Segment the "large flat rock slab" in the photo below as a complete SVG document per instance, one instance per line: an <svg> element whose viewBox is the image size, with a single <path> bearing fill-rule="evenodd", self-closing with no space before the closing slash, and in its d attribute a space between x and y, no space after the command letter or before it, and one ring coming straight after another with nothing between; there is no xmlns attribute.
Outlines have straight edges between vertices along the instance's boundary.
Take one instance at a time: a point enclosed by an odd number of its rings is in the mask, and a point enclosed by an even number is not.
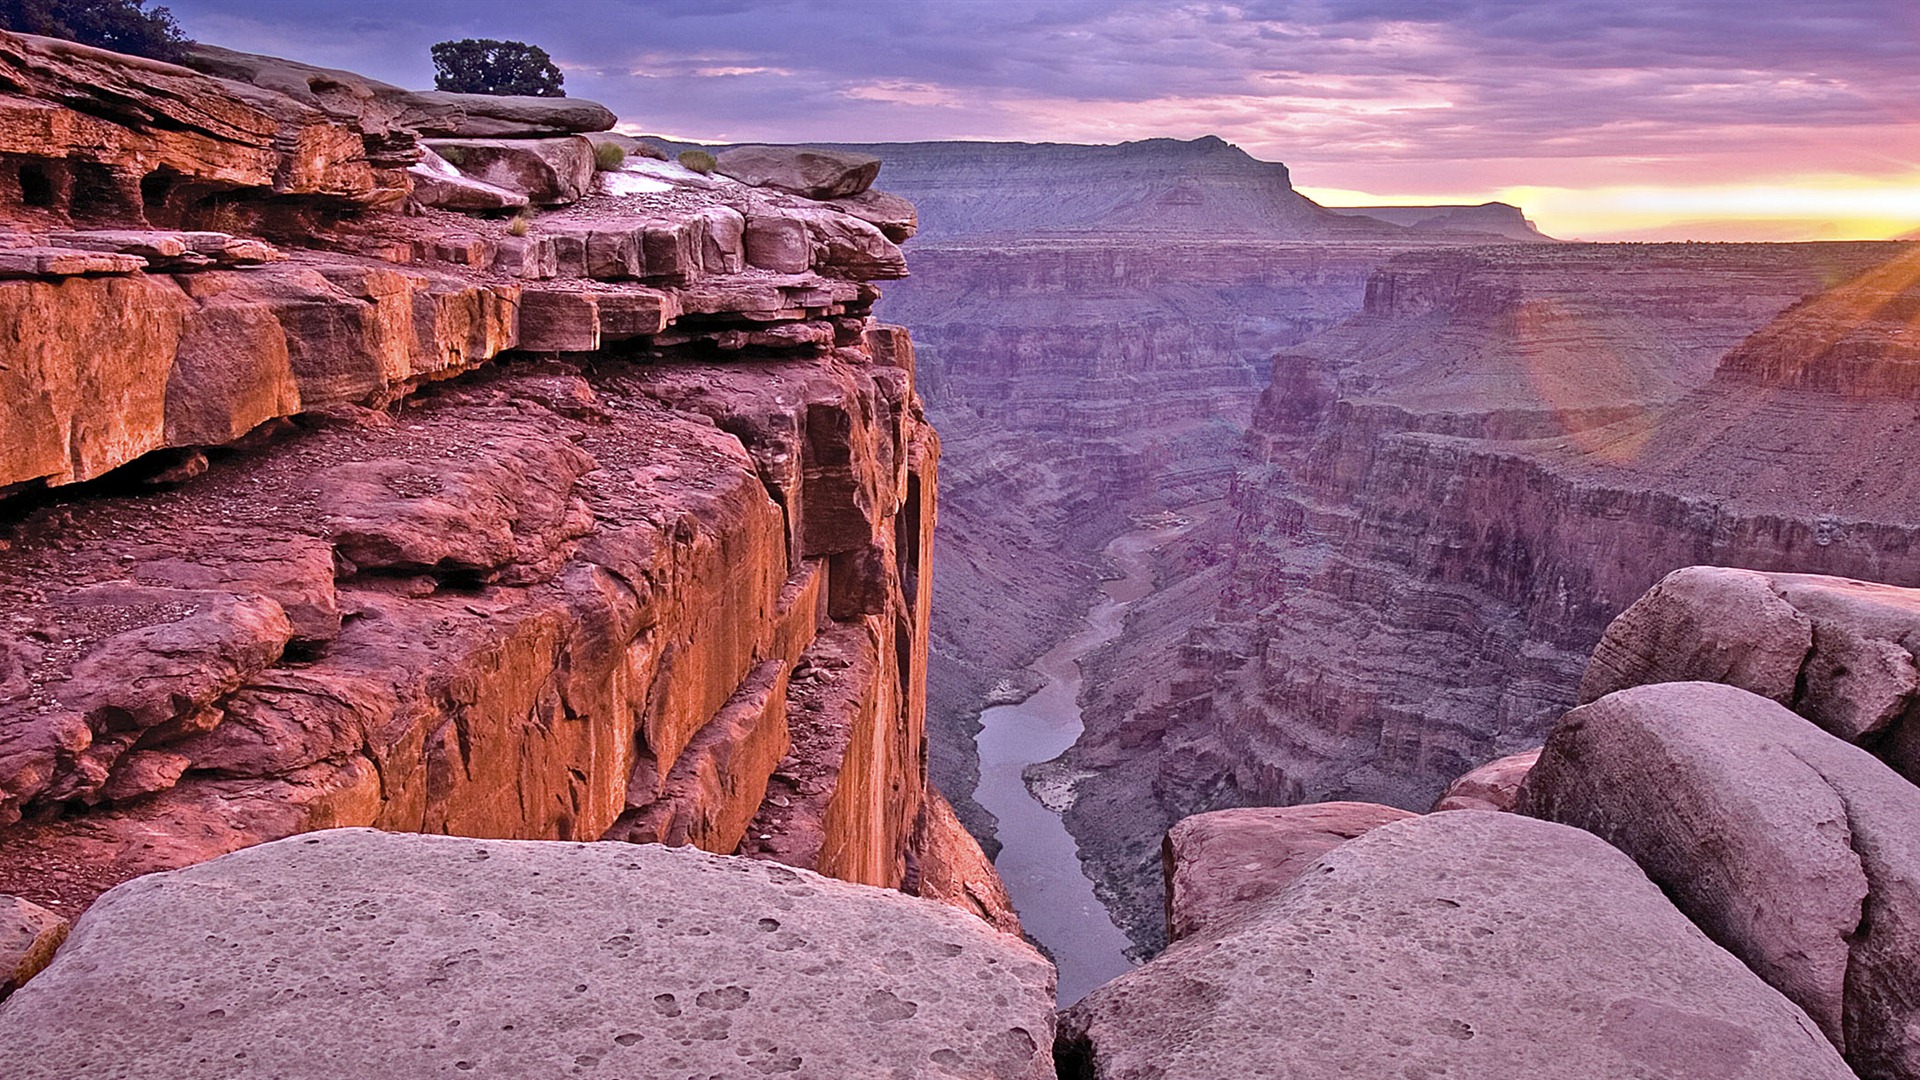
<svg viewBox="0 0 1920 1080"><path fill-rule="evenodd" d="M0 1008L0 1074L14 1080L118 1076L202 1078L653 1077L758 1076L1051 1078L1053 968L1026 945L955 909L768 863L649 845L490 841L338 829L259 846L187 869L135 880L105 895L80 922L56 962Z"/></svg>
<svg viewBox="0 0 1920 1080"><path fill-rule="evenodd" d="M1920 1078L1920 791L1865 751L1832 737L1783 706L1748 691L1718 683L1680 682L1630 688L1568 713L1521 790L1520 811L1590 830L1633 857L1695 922L1813 1016L1863 1077Z"/></svg>
<svg viewBox="0 0 1920 1080"><path fill-rule="evenodd" d="M1134 1080L1284 1077L1290 1080L1474 1077L1538 1080L1849 1080L1853 1074L1805 1015L1687 921L1629 859L1588 833L1506 813L1445 813L1385 824L1332 850L1252 919L1221 933L1176 944L1158 959L1108 984L1062 1015L1063 1076Z"/></svg>

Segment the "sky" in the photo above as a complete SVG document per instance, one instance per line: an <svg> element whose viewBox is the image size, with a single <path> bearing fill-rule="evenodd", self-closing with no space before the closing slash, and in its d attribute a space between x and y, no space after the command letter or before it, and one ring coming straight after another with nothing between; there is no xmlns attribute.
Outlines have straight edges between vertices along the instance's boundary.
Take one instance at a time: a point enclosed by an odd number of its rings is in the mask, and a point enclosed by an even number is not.
<svg viewBox="0 0 1920 1080"><path fill-rule="evenodd" d="M493 37L541 44L565 71L567 93L609 104L626 130L714 141L876 141L948 139L1091 142L1217 134L1263 159L1287 162L1299 190L1327 204L1516 202L1551 235L1592 239L1876 239L1920 230L1920 0L1252 0L1186 3L1168 0L165 0L184 31L201 41L351 70L410 87L431 87L430 44L450 38Z"/></svg>

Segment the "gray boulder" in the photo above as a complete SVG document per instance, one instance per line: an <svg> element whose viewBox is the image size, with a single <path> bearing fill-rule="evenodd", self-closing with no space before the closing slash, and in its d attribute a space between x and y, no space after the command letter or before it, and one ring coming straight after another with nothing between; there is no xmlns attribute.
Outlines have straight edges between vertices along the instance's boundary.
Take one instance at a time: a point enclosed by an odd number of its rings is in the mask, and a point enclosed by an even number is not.
<svg viewBox="0 0 1920 1080"><path fill-rule="evenodd" d="M846 198L867 191L879 172L881 160L869 155L843 151L801 147L752 145L730 149L717 156L716 171L739 182L757 187L770 187L819 200Z"/></svg>
<svg viewBox="0 0 1920 1080"><path fill-rule="evenodd" d="M1785 704L1836 736L1866 746L1908 778L1920 783L1920 726L1907 718L1920 713L1920 590L1821 575L1771 573L1716 567L1691 567L1673 572L1613 621L1597 648L1581 684L1580 701L1588 703L1616 690L1651 683L1698 680L1730 684Z"/></svg>
<svg viewBox="0 0 1920 1080"><path fill-rule="evenodd" d="M830 200L828 205L875 225L891 241L897 244L909 239L918 231L917 209L912 202L903 197L875 189L869 189L857 195Z"/></svg>
<svg viewBox="0 0 1920 1080"><path fill-rule="evenodd" d="M527 137L607 131L618 121L616 115L604 105L580 98L449 93L441 91L412 91L409 96L418 111L439 113L443 110L457 117L445 133L456 137ZM441 134L437 131L422 134Z"/></svg>
<svg viewBox="0 0 1920 1080"><path fill-rule="evenodd" d="M1689 681L1622 690L1566 714L1521 790L1519 811L1592 831L1635 859L1697 924L1810 1014L1862 1076L1920 1078L1920 791L1866 752L1830 736L1777 703L1732 686Z"/></svg>
<svg viewBox="0 0 1920 1080"><path fill-rule="evenodd" d="M1218 928L1259 908L1259 902L1285 889L1325 852L1378 826L1415 815L1403 810L1369 803L1331 802L1289 807L1236 808L1194 815L1177 822L1163 838L1162 852L1167 891L1167 924L1169 942Z"/></svg>
<svg viewBox="0 0 1920 1080"><path fill-rule="evenodd" d="M1061 1075L1118 1080L1284 1077L1293 1080L1471 1077L1541 1080L1851 1080L1853 1074L1803 1013L1690 924L1628 858L1582 831L1509 814L1448 813L1395 821L1338 846L1251 918L1218 935L1192 938L1094 992L1061 1016Z"/></svg>
<svg viewBox="0 0 1920 1080"><path fill-rule="evenodd" d="M468 177L527 197L532 203L545 206L562 205L580 200L591 188L595 170L593 144L581 135L552 138L496 139L437 139L427 141L428 148Z"/></svg>
<svg viewBox="0 0 1920 1080"><path fill-rule="evenodd" d="M82 919L55 963L0 1007L0 1075L16 1080L122 1076L167 1078L566 1077L600 1078L745 1076L1051 1078L1053 968L1023 943L954 908L773 864L651 845L476 840L353 829L306 834L130 882L104 895Z"/></svg>

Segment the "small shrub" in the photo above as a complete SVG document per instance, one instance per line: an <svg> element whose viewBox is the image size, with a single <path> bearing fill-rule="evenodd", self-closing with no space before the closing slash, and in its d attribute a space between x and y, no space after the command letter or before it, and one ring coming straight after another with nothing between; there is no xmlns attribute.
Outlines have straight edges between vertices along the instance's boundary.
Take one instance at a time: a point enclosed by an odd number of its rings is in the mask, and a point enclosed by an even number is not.
<svg viewBox="0 0 1920 1080"><path fill-rule="evenodd" d="M679 153L678 158L679 164L693 171L704 175L711 174L716 166L716 161L712 154L706 151L697 149L690 149Z"/></svg>
<svg viewBox="0 0 1920 1080"><path fill-rule="evenodd" d="M625 161L627 154L626 150L619 144L611 142L606 142L598 145L595 149L595 166L598 171L610 171L617 170Z"/></svg>
<svg viewBox="0 0 1920 1080"><path fill-rule="evenodd" d="M519 214L512 219L507 228L508 235L515 237L525 237L529 231L531 223L531 216L524 214Z"/></svg>
<svg viewBox="0 0 1920 1080"><path fill-rule="evenodd" d="M441 158L457 168L462 167L468 155L464 147L453 146L444 146L433 149Z"/></svg>

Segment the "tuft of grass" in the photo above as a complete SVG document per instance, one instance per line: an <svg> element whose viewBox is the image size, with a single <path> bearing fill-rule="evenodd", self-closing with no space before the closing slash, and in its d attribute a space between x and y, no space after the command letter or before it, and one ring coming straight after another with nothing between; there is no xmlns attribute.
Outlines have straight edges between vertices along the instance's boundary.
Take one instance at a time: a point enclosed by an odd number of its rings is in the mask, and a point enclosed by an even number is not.
<svg viewBox="0 0 1920 1080"><path fill-rule="evenodd" d="M625 161L627 154L626 150L619 144L611 142L606 142L598 145L595 149L595 166L598 171L612 171L618 169Z"/></svg>
<svg viewBox="0 0 1920 1080"><path fill-rule="evenodd" d="M715 157L706 151L697 149L690 149L679 153L678 162L683 166L693 171L704 175L711 174L716 166Z"/></svg>
<svg viewBox="0 0 1920 1080"><path fill-rule="evenodd" d="M525 237L529 231L532 219L530 215L522 213L512 219L507 228L508 235L515 237Z"/></svg>

